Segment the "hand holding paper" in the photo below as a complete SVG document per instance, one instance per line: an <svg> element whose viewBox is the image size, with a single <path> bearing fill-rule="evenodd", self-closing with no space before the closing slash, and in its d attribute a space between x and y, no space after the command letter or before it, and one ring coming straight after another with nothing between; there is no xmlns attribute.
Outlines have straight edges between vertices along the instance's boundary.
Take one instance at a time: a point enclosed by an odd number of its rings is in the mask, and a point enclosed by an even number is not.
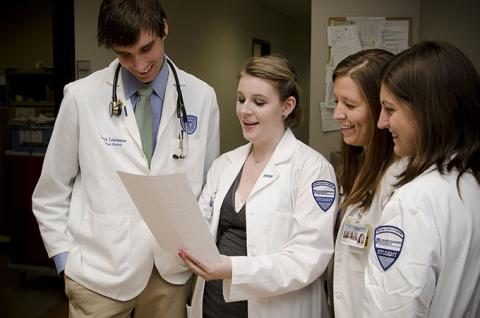
<svg viewBox="0 0 480 318"><path fill-rule="evenodd" d="M194 273L202 277L207 281L221 279L231 279L232 273L232 265L231 261L229 257L221 254L221 262L211 263L202 262L200 259L192 255L187 250L182 249L178 251L178 256L181 257Z"/></svg>
<svg viewBox="0 0 480 318"><path fill-rule="evenodd" d="M144 220L157 240L160 247L173 254L177 254L178 250L185 249L202 261L209 263L218 263L222 260L212 236L203 218L197 202L185 174L175 174L156 176L149 176L135 175L118 171L119 176Z"/></svg>

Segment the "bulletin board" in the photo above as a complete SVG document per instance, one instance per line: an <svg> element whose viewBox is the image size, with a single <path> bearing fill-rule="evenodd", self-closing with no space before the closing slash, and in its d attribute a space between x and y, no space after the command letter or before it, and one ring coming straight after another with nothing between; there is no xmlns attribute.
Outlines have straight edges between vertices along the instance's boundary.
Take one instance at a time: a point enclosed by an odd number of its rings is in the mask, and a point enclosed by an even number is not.
<svg viewBox="0 0 480 318"><path fill-rule="evenodd" d="M322 127L323 132L337 130L341 127L333 118L333 111L334 107L332 73L338 63L346 57L361 50L373 48L377 48L384 49L393 53L397 54L406 49L412 45L411 17L330 17L328 20L327 36L328 42L328 60L326 65L325 80L325 101L320 104L320 108Z"/></svg>
<svg viewBox="0 0 480 318"><path fill-rule="evenodd" d="M412 45L411 18L409 17L329 17L328 22L328 26L338 26L351 25L355 24L359 25L359 30L360 34L365 34L362 31L370 30L381 27L381 24L386 24L391 26L390 31L395 31L397 34L384 34L379 37L384 37L388 36L392 37L396 35L398 36L402 36L402 30L406 32L407 43L408 47ZM372 48L383 48L389 50L387 46L387 49L380 44L378 45L367 45L361 49ZM392 53L396 54L400 51L391 49ZM396 25L401 29L392 30ZM331 52L331 47L329 44L329 57Z"/></svg>

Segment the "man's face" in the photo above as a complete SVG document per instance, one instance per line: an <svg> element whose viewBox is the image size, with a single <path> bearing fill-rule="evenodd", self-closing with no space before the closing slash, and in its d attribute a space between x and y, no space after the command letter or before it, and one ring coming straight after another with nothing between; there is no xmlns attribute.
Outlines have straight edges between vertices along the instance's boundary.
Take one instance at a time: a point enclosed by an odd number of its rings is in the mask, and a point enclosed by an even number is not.
<svg viewBox="0 0 480 318"><path fill-rule="evenodd" d="M152 32L142 30L138 40L133 46L123 46L113 45L112 47L118 56L120 64L136 77L140 81L144 83L148 83L154 80L162 67L164 56L164 38L161 38Z"/></svg>

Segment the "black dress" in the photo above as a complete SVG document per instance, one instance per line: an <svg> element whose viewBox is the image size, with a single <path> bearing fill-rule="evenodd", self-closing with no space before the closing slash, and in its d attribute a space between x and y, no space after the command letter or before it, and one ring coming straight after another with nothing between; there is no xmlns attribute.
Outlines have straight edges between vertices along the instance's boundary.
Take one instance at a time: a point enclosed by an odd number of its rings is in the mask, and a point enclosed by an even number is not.
<svg viewBox="0 0 480 318"><path fill-rule="evenodd" d="M229 256L247 256L246 237L245 203L237 214L234 207L236 187L242 172L242 169L232 185L222 204L216 240L216 243L220 253ZM247 301L230 302L226 303L223 296L223 280L214 280L205 283L203 303L203 318L248 318L248 310Z"/></svg>

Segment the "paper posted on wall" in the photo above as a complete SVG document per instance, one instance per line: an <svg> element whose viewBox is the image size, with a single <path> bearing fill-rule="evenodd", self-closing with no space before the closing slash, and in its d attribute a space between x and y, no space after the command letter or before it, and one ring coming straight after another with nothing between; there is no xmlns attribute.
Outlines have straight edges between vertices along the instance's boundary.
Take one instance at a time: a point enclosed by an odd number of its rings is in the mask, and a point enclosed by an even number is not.
<svg viewBox="0 0 480 318"><path fill-rule="evenodd" d="M160 247L175 255L180 248L186 249L193 255L205 262L212 263L221 262L221 258L213 238L203 217L190 185L184 173L153 176L136 175L118 171L119 176L143 219L156 239Z"/></svg>
<svg viewBox="0 0 480 318"><path fill-rule="evenodd" d="M326 103L321 102L323 103L320 103L320 111L322 127L322 131L325 132L339 130L340 128L340 124L333 118L334 108L328 107L327 107Z"/></svg>
<svg viewBox="0 0 480 318"><path fill-rule="evenodd" d="M340 26L328 26L328 42L331 49L331 61L333 67L336 67L338 63L346 57L352 54L361 50L361 45L360 43L358 25L344 25Z"/></svg>

